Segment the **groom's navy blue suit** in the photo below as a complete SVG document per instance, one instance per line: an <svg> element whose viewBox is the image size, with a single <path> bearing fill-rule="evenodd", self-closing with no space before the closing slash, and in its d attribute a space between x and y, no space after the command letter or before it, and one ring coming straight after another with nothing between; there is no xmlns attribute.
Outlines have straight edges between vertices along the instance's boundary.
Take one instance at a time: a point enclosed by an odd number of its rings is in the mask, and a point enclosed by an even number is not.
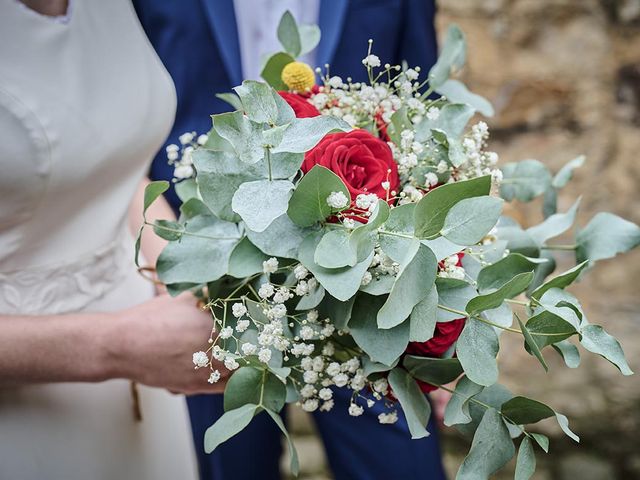
<svg viewBox="0 0 640 480"><path fill-rule="evenodd" d="M167 143L177 143L177 136L186 131L207 132L211 126L210 114L228 111L228 105L215 97L216 93L227 92L242 81L240 49L232 0L134 0L135 7L148 36L172 77L177 91L178 105L174 126ZM374 38L374 53L385 63L398 64L404 60L411 66L420 65L425 72L436 61L437 51L433 20L435 7L432 0L321 0L319 18L322 38L316 52L316 65L330 64L332 74L364 81L367 74L360 61L366 54L368 38ZM335 392L336 405L332 412L313 415L323 438L329 462L337 480L444 479L435 425L430 425L431 437L411 441L404 416L393 426L378 424L376 407L357 419L348 415L349 393L339 390ZM279 480L280 432L268 416L258 415L244 431L221 446L211 455L203 454L202 441L205 429L223 413L222 395L203 395L188 398L188 403L202 480ZM171 179L172 172L163 149L156 158L151 169L151 179ZM175 210L180 203L172 190L167 196Z"/></svg>

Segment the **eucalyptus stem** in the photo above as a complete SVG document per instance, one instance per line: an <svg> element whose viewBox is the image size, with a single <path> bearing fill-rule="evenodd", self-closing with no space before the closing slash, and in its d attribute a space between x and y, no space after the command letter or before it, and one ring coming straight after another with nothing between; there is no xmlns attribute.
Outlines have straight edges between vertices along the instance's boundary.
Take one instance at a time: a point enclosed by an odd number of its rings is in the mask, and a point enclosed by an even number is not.
<svg viewBox="0 0 640 480"><path fill-rule="evenodd" d="M160 225L156 223L151 223L145 220L144 224L164 231L200 238L212 240L240 240L240 237L228 237L214 236L204 235L198 234L184 230L180 230Z"/></svg>
<svg viewBox="0 0 640 480"><path fill-rule="evenodd" d="M379 235L380 234L405 238L411 239L418 238L413 235L400 233L398 232L394 232L383 230L378 230Z"/></svg>
<svg viewBox="0 0 640 480"><path fill-rule="evenodd" d="M550 245L544 245L540 247L543 250L550 250L569 251L573 251L577 249L577 245L575 244L555 244Z"/></svg>
<svg viewBox="0 0 640 480"><path fill-rule="evenodd" d="M265 157L267 162L268 172L268 177L269 181L273 181L272 174L271 156L270 153L270 147L266 146L268 147L265 147Z"/></svg>
<svg viewBox="0 0 640 480"><path fill-rule="evenodd" d="M524 334L521 330L503 326L490 321L489 320L477 315L471 315L464 311L455 309L439 304L438 303L437 307L445 311L456 314L460 315L461 317L472 318L476 320L480 321L488 325L510 332L519 334L524 335ZM548 333L528 332L533 336L551 337L571 335L576 332Z"/></svg>

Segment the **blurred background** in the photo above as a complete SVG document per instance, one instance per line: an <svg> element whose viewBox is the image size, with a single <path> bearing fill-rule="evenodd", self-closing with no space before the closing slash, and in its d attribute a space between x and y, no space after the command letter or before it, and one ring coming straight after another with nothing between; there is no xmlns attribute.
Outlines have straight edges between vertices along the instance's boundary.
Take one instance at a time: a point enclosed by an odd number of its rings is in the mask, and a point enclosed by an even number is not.
<svg viewBox="0 0 640 480"><path fill-rule="evenodd" d="M468 62L461 78L472 90L490 99L496 108L496 116L487 122L491 129L490 149L499 153L502 163L535 157L555 170L582 153L588 160L560 196L559 211L565 211L581 193L583 197L578 223L583 226L596 211L611 211L640 225L640 20L640 0L439 0L438 27L441 37L449 23L456 22L465 31L469 45ZM502 374L501 383L520 394L542 400L569 417L573 430L581 436L580 446L563 436L552 420L539 423L537 430L552 437L550 455L537 454L538 466L535 480L621 480L640 479L640 381L637 376L625 377L603 359L586 353L578 369L567 369L554 351L546 354L550 369L548 374L523 349L519 337L502 335L500 358ZM631 368L640 373L640 248L624 257L603 261L582 282L570 289L582 302L590 322L601 324L621 341ZM290 409L303 470L300 479L327 480L331 478L311 422L300 409ZM471 442L452 429L445 429L443 436L445 460L452 479ZM527 205L515 205L519 219L526 226L542 219L540 202ZM559 255L559 270L570 267L570 257ZM513 478L513 463L495 478Z"/></svg>

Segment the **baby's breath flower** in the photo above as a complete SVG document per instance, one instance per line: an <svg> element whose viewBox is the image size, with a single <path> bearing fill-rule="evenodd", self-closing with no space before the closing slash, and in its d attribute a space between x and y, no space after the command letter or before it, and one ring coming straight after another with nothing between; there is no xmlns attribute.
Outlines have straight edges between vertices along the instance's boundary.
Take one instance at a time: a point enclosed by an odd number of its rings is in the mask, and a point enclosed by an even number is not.
<svg viewBox="0 0 640 480"><path fill-rule="evenodd" d="M371 54L370 54L362 60L363 65L367 67L373 67L371 68L379 67L381 64L379 57L375 55Z"/></svg>
<svg viewBox="0 0 640 480"><path fill-rule="evenodd" d="M326 412L332 410L334 406L334 401L335 400L331 399L323 402L322 406L320 408L321 411L325 411Z"/></svg>
<svg viewBox="0 0 640 480"><path fill-rule="evenodd" d="M300 333L300 337L304 340L309 340L313 338L315 333L315 332L312 327L307 326L305 326L301 328Z"/></svg>
<svg viewBox="0 0 640 480"><path fill-rule="evenodd" d="M392 424L396 423L398 419L397 413L398 412L394 410L389 413L382 413L378 415L378 419L381 425L382 424Z"/></svg>
<svg viewBox="0 0 640 480"><path fill-rule="evenodd" d="M220 338L225 339L226 339L230 338L233 334L233 329L231 326L227 326L223 328L222 328L219 334Z"/></svg>
<svg viewBox="0 0 640 480"><path fill-rule="evenodd" d="M239 363L233 357L227 356L224 361L225 368L226 368L231 371L235 370L239 368Z"/></svg>
<svg viewBox="0 0 640 480"><path fill-rule="evenodd" d="M297 280L301 280L307 277L309 273L307 269L301 264L298 264L294 269L294 276L295 276Z"/></svg>
<svg viewBox="0 0 640 480"><path fill-rule="evenodd" d="M349 415L356 417L362 415L364 411L363 407L360 406L354 403L351 403L348 410Z"/></svg>
<svg viewBox="0 0 640 480"><path fill-rule="evenodd" d="M311 412L315 411L318 407L318 403L319 403L317 399L309 399L302 403L302 409L307 412Z"/></svg>
<svg viewBox="0 0 640 480"><path fill-rule="evenodd" d="M250 324L250 321L245 319L246 320L239 320L236 325L236 330L240 333L246 331Z"/></svg>
<svg viewBox="0 0 640 480"><path fill-rule="evenodd" d="M323 400L329 400L332 398L333 394L332 390L328 388L322 388L318 393L319 398Z"/></svg>
<svg viewBox="0 0 640 480"><path fill-rule="evenodd" d="M269 283L266 283L261 285L258 291L258 294L261 298L266 299L270 298L274 293L275 289L273 285Z"/></svg>
<svg viewBox="0 0 640 480"><path fill-rule="evenodd" d="M428 186L433 187L437 185L439 181L438 176L432 172L428 172L425 176L425 181Z"/></svg>
<svg viewBox="0 0 640 480"><path fill-rule="evenodd" d="M266 348L262 348L258 353L258 360L264 363L268 363L270 361L272 354L271 350Z"/></svg>
<svg viewBox="0 0 640 480"><path fill-rule="evenodd" d="M263 272L266 273L275 273L278 269L279 264L277 258L273 257L272 257L267 260L263 262Z"/></svg>
<svg viewBox="0 0 640 480"><path fill-rule="evenodd" d="M253 355L256 353L258 346L249 342L247 342L242 344L241 349L244 355Z"/></svg>
<svg viewBox="0 0 640 480"><path fill-rule="evenodd" d="M220 372L218 370L214 370L210 375L208 381L208 383L212 384L217 382L220 380L221 376Z"/></svg>
<svg viewBox="0 0 640 480"><path fill-rule="evenodd" d="M366 271L363 276L362 280L361 281L361 285L364 286L368 285L372 280L373 277L372 276L371 272L367 271Z"/></svg>
<svg viewBox="0 0 640 480"><path fill-rule="evenodd" d="M209 358L207 354L203 351L200 351L193 353L192 360L194 364L196 369L198 368L202 368L208 366L209 362Z"/></svg>
<svg viewBox="0 0 640 480"><path fill-rule="evenodd" d="M185 145L190 143L193 141L194 135L192 132L186 132L179 136L179 140L181 144Z"/></svg>
<svg viewBox="0 0 640 480"><path fill-rule="evenodd" d="M232 313L234 317L239 318L240 318L247 313L247 309L246 306L242 303L234 303L232 306Z"/></svg>
<svg viewBox="0 0 640 480"><path fill-rule="evenodd" d="M326 202L331 208L336 209L341 209L349 205L349 200L345 194L341 191L335 192L335 191L330 193L326 200Z"/></svg>

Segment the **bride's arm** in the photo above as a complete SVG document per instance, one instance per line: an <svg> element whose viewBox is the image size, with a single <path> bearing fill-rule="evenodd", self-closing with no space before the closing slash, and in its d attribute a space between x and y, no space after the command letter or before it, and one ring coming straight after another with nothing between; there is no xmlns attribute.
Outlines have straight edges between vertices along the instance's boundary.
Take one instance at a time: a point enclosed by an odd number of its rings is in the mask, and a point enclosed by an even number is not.
<svg viewBox="0 0 640 480"><path fill-rule="evenodd" d="M210 372L207 368L195 370L190 358L193 352L206 348L212 325L209 314L198 309L192 296L186 294L175 298L162 295L135 307L115 313L84 313L64 315L22 316L0 315L0 387L31 383L68 382L93 382L116 378L126 378L148 385L166 388L175 392L192 393L222 391L224 380L211 386L206 382ZM225 377L228 372L220 367L221 374Z"/></svg>
<svg viewBox="0 0 640 480"><path fill-rule="evenodd" d="M142 255L149 266L155 266L157 258L167 242L153 233L152 228L146 228L143 232L141 242L141 251ZM146 179L140 183L129 209L129 226L133 235L137 235L139 229L143 222L143 218L142 214L143 210L144 190L150 180ZM158 219L174 220L175 216L168 203L162 195L149 208L146 213L147 221L152 222Z"/></svg>

